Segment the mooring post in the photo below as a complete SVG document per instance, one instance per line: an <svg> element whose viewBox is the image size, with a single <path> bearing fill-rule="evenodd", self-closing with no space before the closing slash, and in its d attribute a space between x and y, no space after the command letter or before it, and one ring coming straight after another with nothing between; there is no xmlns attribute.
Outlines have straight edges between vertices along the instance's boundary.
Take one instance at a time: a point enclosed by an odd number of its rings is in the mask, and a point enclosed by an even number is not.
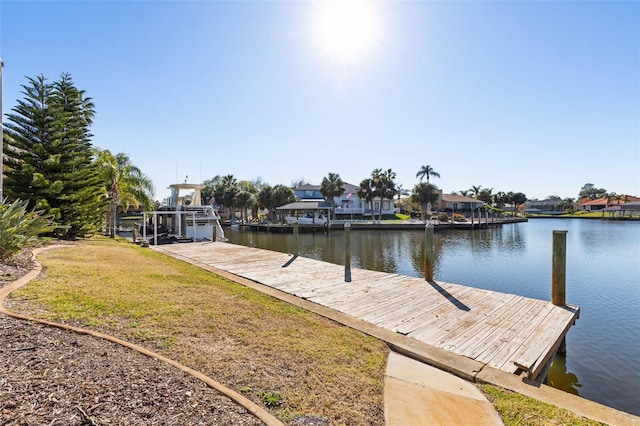
<svg viewBox="0 0 640 426"><path fill-rule="evenodd" d="M299 253L299 225L297 221L297 219L293 224L294 245L294 256L297 257Z"/></svg>
<svg viewBox="0 0 640 426"><path fill-rule="evenodd" d="M559 306L566 306L566 238L567 230L553 230L553 237L552 270L552 304Z"/></svg>
<svg viewBox="0 0 640 426"><path fill-rule="evenodd" d="M433 280L434 254L434 225L430 222L425 225L425 253L424 260L425 280L429 281Z"/></svg>
<svg viewBox="0 0 640 426"><path fill-rule="evenodd" d="M350 240L351 224L349 223L345 223L344 226L345 253L345 282L351 282L351 263L350 248L351 244Z"/></svg>

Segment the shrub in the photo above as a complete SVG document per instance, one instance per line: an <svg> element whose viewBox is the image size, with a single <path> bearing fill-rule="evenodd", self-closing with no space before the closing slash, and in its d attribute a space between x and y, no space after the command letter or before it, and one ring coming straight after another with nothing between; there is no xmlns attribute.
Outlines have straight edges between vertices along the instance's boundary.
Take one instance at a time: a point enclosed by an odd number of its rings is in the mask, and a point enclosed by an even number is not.
<svg viewBox="0 0 640 426"><path fill-rule="evenodd" d="M5 200L0 200L0 261L7 260L24 248L37 246L40 242L39 235L50 232L54 229L52 215L42 215L42 211L35 211L27 212L28 201L23 201L17 200L10 204L6 204Z"/></svg>
<svg viewBox="0 0 640 426"><path fill-rule="evenodd" d="M464 215L457 213L455 213L454 216L454 221L459 222L464 222L466 221L466 217Z"/></svg>

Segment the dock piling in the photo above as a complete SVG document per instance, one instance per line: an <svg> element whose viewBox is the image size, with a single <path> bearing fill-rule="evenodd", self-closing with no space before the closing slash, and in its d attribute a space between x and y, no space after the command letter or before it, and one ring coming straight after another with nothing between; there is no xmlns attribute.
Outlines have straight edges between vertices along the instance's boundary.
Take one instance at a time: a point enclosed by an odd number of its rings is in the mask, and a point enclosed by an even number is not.
<svg viewBox="0 0 640 426"><path fill-rule="evenodd" d="M299 253L299 225L297 221L293 223L293 227L294 245L294 257L297 257Z"/></svg>
<svg viewBox="0 0 640 426"><path fill-rule="evenodd" d="M553 230L553 237L552 270L552 304L559 306L566 306L566 238L567 230Z"/></svg>
<svg viewBox="0 0 640 426"><path fill-rule="evenodd" d="M350 249L351 245L350 241L351 223L345 223L344 228L345 252L345 282L351 282L351 262Z"/></svg>
<svg viewBox="0 0 640 426"><path fill-rule="evenodd" d="M425 280L429 281L433 281L434 252L434 225L430 222L425 225L425 253L424 260Z"/></svg>

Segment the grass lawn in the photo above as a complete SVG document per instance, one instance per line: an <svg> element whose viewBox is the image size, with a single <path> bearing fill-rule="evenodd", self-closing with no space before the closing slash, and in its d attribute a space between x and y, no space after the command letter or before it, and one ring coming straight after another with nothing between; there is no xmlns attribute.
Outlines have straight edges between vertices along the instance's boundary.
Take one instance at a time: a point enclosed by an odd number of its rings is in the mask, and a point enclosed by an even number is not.
<svg viewBox="0 0 640 426"><path fill-rule="evenodd" d="M51 320L71 323L98 330L139 343L204 373L270 409L285 422L299 415L325 415L334 425L383 425L383 383L388 349L385 343L312 313L240 285L188 264L122 240L98 237L66 248L44 252L38 258L45 268L40 277L12 295L17 304L16 311ZM584 421L563 410L487 386L482 386L508 425L527 424L598 424Z"/></svg>

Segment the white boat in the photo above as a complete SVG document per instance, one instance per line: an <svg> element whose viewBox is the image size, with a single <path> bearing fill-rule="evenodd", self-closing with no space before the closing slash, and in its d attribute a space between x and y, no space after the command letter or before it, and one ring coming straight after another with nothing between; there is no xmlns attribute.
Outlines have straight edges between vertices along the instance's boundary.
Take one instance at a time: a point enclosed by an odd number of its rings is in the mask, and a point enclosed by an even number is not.
<svg viewBox="0 0 640 426"><path fill-rule="evenodd" d="M286 223L290 225L296 223L296 222L301 225L327 225L327 218L322 214L316 216L309 214L304 216L286 216L285 219Z"/></svg>
<svg viewBox="0 0 640 426"><path fill-rule="evenodd" d="M201 191L204 185L183 183L168 186L172 193L168 200L156 211L143 212L144 226L142 232L144 241L148 241L152 244L161 244L177 242L204 241L226 241L223 230L220 224L220 217L215 209L209 205L203 205L201 201ZM189 192L181 196L181 191Z"/></svg>

